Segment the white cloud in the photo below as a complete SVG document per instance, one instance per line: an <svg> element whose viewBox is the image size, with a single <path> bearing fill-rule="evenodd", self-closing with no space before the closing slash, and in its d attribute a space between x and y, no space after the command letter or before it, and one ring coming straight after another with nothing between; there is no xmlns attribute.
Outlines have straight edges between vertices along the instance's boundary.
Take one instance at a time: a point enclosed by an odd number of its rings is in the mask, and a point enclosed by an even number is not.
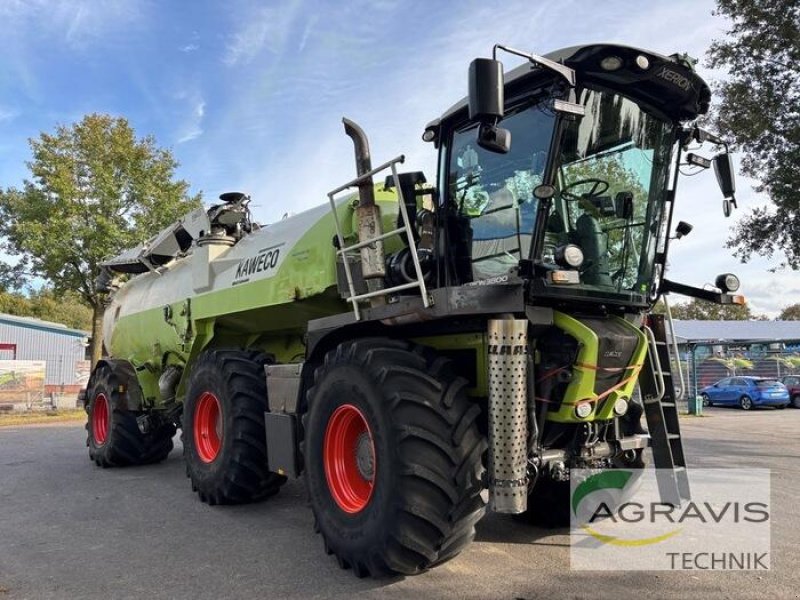
<svg viewBox="0 0 800 600"><path fill-rule="evenodd" d="M183 92L176 96L180 100L186 100L189 109L181 124L176 135L176 144L182 144L194 140L204 134L203 121L205 114L206 102L198 92L189 93Z"/></svg>
<svg viewBox="0 0 800 600"><path fill-rule="evenodd" d="M17 109L0 106L0 122L4 122L11 121L18 117L20 113Z"/></svg>
<svg viewBox="0 0 800 600"><path fill-rule="evenodd" d="M288 5L282 4L278 6L267 7L259 5L250 6L243 14L238 15L238 29L233 35L232 41L226 46L226 51L223 61L230 66L248 64L265 51L275 56L280 55L286 45L287 40L290 34L291 25L301 8L301 2L297 0L292 0Z"/></svg>
<svg viewBox="0 0 800 600"><path fill-rule="evenodd" d="M199 45L194 43L190 43L183 46L179 47L179 51L183 52L184 53L189 53L197 51L199 49Z"/></svg>

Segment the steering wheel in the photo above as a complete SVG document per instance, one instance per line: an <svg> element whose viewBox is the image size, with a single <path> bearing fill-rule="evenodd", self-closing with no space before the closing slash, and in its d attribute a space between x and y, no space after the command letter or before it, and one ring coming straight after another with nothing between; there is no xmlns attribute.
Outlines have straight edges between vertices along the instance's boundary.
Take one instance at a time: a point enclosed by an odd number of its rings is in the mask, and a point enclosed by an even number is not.
<svg viewBox="0 0 800 600"><path fill-rule="evenodd" d="M589 178L576 181L568 185L561 190L561 196L564 200L571 201L576 201L585 198L590 198L599 196L606 192L609 188L609 182L595 178ZM567 191L580 186L590 186L586 192L580 193L573 191Z"/></svg>

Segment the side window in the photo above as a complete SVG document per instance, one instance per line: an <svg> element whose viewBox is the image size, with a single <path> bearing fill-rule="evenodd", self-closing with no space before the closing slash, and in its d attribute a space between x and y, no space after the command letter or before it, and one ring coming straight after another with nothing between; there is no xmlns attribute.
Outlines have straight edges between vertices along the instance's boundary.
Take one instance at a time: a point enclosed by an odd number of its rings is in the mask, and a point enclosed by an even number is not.
<svg viewBox="0 0 800 600"><path fill-rule="evenodd" d="M513 145L507 154L492 153L476 145L476 124L454 133L448 171L448 197L455 212L469 223L473 280L503 275L529 254L538 205L532 191L542 182L552 131L553 115L534 104L513 112L503 120L503 126L512 132Z"/></svg>
<svg viewBox="0 0 800 600"><path fill-rule="evenodd" d="M738 387L748 387L748 383L747 380L740 378L736 378L732 380L732 385Z"/></svg>
<svg viewBox="0 0 800 600"><path fill-rule="evenodd" d="M718 382L718 386L721 387L729 386L731 384L731 380L730 378L726 378L724 379L723 379Z"/></svg>

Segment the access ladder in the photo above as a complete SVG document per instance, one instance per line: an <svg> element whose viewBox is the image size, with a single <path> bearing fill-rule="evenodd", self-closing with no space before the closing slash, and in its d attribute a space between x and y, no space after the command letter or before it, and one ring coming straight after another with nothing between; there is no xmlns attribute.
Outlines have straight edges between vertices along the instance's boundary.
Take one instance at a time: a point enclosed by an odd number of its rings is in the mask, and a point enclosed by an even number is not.
<svg viewBox="0 0 800 600"><path fill-rule="evenodd" d="M648 356L640 378L642 397L650 438L659 491L662 502L676 506L691 498L687 469L680 430L677 401L684 396L686 388L681 366L669 305L665 296L666 315L651 314L643 327L649 343Z"/></svg>

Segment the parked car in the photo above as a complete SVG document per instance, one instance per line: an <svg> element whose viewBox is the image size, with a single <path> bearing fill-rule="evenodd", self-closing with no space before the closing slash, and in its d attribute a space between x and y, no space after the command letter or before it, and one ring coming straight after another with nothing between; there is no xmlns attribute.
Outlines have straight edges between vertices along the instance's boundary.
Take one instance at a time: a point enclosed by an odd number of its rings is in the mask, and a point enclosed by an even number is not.
<svg viewBox="0 0 800 600"><path fill-rule="evenodd" d="M737 405L746 411L756 406L774 406L781 409L786 407L790 401L789 391L785 385L776 379L771 379L758 377L747 376L726 378L700 390L704 406L721 405Z"/></svg>
<svg viewBox="0 0 800 600"><path fill-rule="evenodd" d="M791 404L796 408L800 408L800 376L796 375L788 375L781 378L781 382L787 387L791 400Z"/></svg>

